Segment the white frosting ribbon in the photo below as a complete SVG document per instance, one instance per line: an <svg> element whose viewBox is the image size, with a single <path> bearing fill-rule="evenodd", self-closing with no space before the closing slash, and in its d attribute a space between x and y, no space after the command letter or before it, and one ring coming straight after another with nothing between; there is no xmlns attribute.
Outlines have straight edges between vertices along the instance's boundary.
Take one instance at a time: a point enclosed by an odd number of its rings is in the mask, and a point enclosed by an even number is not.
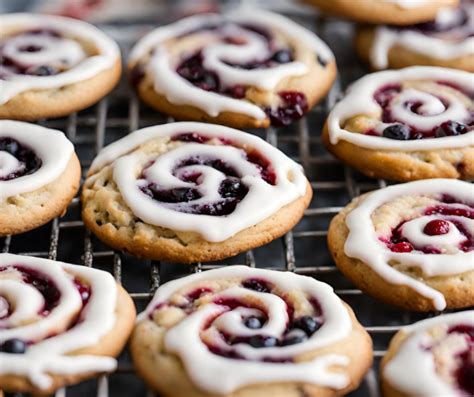
<svg viewBox="0 0 474 397"><path fill-rule="evenodd" d="M328 118L328 123L330 142L334 145L343 140L361 147L373 149L413 151L462 148L474 145L474 130L461 135L432 138L405 140L399 140L353 132L344 129L340 126L350 118L361 114L372 115L380 114L381 106L373 99L376 92L384 87L410 81L430 81L450 83L467 91L471 96L474 92L474 74L467 72L444 68L434 67L421 67L417 66L398 70L383 71L364 76L349 87L345 96L332 110ZM403 89L391 103L391 110L395 120L406 123L422 131L431 129L446 121L462 121L470 115L469 110L457 96L443 93L439 95L447 102L446 106L441 103L440 99L433 95L413 88ZM426 113L416 114L405 107L407 101L422 100L423 106L417 111ZM387 124L380 122L378 127L383 129Z"/></svg>
<svg viewBox="0 0 474 397"><path fill-rule="evenodd" d="M216 242L226 240L242 230L257 224L306 193L307 181L301 167L278 150L258 137L225 127L207 124L183 122L151 127L139 130L112 144L102 150L92 164L89 174L95 173L108 164L113 162L113 177L123 198L134 214L147 223L179 231L195 231L208 241ZM139 179L143 169L139 168L140 150L134 151L140 145L155 138L171 137L186 133L195 133L205 137L221 138L239 146L237 147L231 144L215 145L191 143L186 142L155 158L155 163L145 171L146 183L158 183L160 187L169 189L195 186L201 194L201 198L189 202L169 204L154 200L141 191L144 181ZM221 171L206 165L180 166L178 170L175 169L181 162L198 156L205 158L222 160L236 171L241 182L248 188L248 192L232 213L222 216L186 213L186 209L191 205L212 204L219 200L218 189L225 176ZM276 176L275 186L263 181L257 166L245 158L245 152L241 146L255 149L263 158L267 159ZM176 176L193 171L201 174L196 183L184 182Z"/></svg>
<svg viewBox="0 0 474 397"><path fill-rule="evenodd" d="M379 238L375 230L371 217L376 209L392 200L404 196L423 196L447 194L463 202L472 204L474 200L474 185L463 181L444 179L432 179L391 186L371 193L360 202L346 217L346 222L349 232L344 248L345 254L350 257L359 259L387 281L393 284L406 285L432 301L436 310L443 310L446 306L446 300L441 293L421 282L399 271L390 265L390 263L420 268L424 276L430 277L458 274L474 270L474 251L464 252L458 249L450 253L428 254L418 251L401 253L391 251ZM442 215L435 215L429 216L422 216L406 222L402 228L402 235L416 245L441 246L445 245L451 249L462 241L467 240L457 229L453 223L449 222L451 232L447 234L435 236L421 235L424 227L430 220L446 218L464 223L470 235L474 236L474 221L460 216ZM453 204L441 204L448 207Z"/></svg>
<svg viewBox="0 0 474 397"><path fill-rule="evenodd" d="M4 104L20 93L30 90L55 89L91 78L103 71L112 68L116 62L120 60L120 51L118 45L99 29L85 22L67 17L15 13L0 15L0 43L4 43L4 53L20 63L45 66L51 66L58 63L70 69L54 75L41 76L9 74L6 80L0 79L0 105ZM21 27L26 31L38 29L52 30L64 36L59 38L41 35L37 36L30 34L9 38L8 35L10 31L18 32ZM97 49L98 54L89 57L77 40L93 43ZM18 49L25 45L35 45L40 47L40 51L32 52L23 52Z"/></svg>
<svg viewBox="0 0 474 397"><path fill-rule="evenodd" d="M402 330L407 336L396 353L387 363L383 371L384 376L390 384L407 395L411 395L419 397L433 397L462 396L461 392L454 386L442 379L436 370L436 365L433 354L430 350L426 348L432 340L432 336L428 333L431 329L440 325L448 327L459 325L468 326L474 326L474 310L443 315L420 321L412 325L404 327ZM459 353L453 350L453 354Z"/></svg>
<svg viewBox="0 0 474 397"><path fill-rule="evenodd" d="M43 187L59 178L66 168L74 152L74 148L72 144L64 135L61 131L46 128L33 124L7 120L0 120L0 138L12 138L16 140L25 147L32 150L35 154L42 162L41 167L33 173L12 179L8 180L0 181L0 202L5 199L13 196L34 191ZM5 177L14 172L21 166L21 162L8 152L0 150L0 177Z"/></svg>
<svg viewBox="0 0 474 397"><path fill-rule="evenodd" d="M84 373L113 371L116 367L116 360L110 357L87 355L69 355L74 351L93 346L114 327L117 296L117 286L112 276L104 271L39 258L0 253L0 298L14 311L0 320L0 344L12 339L20 339L30 344L24 354L0 353L0 375L15 375L27 377L37 387L43 390L51 386L52 380L49 374L69 375ZM59 302L46 314L40 315L45 305L45 299L36 286L16 277L2 277L2 273L18 272L17 267L20 273L24 270L47 280L59 291ZM84 309L79 291L74 283L74 278L78 278L90 287L90 296ZM81 322L76 322L79 313Z"/></svg>
<svg viewBox="0 0 474 397"><path fill-rule="evenodd" d="M245 43L238 45L208 39L210 44L203 49L203 66L217 74L221 83L227 87L238 85L249 85L268 90L275 88L281 80L288 77L304 75L309 69L303 62L295 61L266 69L246 70L233 67L225 63L225 61L243 64L257 60L262 60L271 55L267 44L263 37L237 24L252 24L265 28L271 33L276 30L293 40L303 43L326 61L332 60L334 56L328 46L310 31L284 17L267 11L246 8L242 8L225 15L207 14L194 16L183 19L173 24L154 30L139 41L132 50L129 61L129 65L135 65L153 51L145 72L152 77L155 90L164 95L171 103L192 105L204 110L211 116L216 117L220 112L227 111L243 113L258 119L266 119L266 114L260 107L249 102L206 91L196 87L181 77L175 70L177 65L171 63L170 56L163 43L171 39L182 36L207 26L228 23L235 24L226 26L223 30L245 40ZM207 34L223 35L223 32Z"/></svg>
<svg viewBox="0 0 474 397"><path fill-rule="evenodd" d="M179 356L187 372L195 384L204 391L215 394L227 394L245 386L269 382L303 382L336 389L342 389L348 385L349 379L344 371L333 372L331 366L346 367L351 362L346 355L327 353L305 361L279 363L275 362L264 362L264 358L281 359L290 359L319 348L324 348L349 336L352 329L351 319L347 310L330 286L305 276L261 269L253 269L243 266L232 266L193 275L165 284L159 288L146 310L138 317L138 322L145 321L152 315L158 305L166 303L174 293L189 286L197 285L201 282L235 279L259 279L276 286L281 295L295 291L302 291L309 299L316 299L321 308L323 320L321 327L312 336L298 344L278 347L257 348L241 343L230 346L223 341L221 332L228 332L233 336L241 336L263 335L281 337L286 328L288 320L287 305L281 296L252 290L237 286L232 287L213 294L213 302L222 299L233 299L244 302L253 307L237 307L231 310L223 305L219 305L211 302L204 305L167 331L164 341L166 350ZM262 312L266 313L267 321L259 330L250 330L242 325L242 316ZM216 346L227 350L231 349L246 359L232 359L213 353L201 337L203 332L207 333L207 338L211 337ZM205 326L211 319L213 323L204 331Z"/></svg>

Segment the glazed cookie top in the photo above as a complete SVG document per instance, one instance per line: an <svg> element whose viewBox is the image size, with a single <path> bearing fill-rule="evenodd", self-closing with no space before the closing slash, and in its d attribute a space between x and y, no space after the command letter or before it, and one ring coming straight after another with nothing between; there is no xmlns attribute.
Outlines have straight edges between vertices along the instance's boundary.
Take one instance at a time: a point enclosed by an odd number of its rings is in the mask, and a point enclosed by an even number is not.
<svg viewBox="0 0 474 397"><path fill-rule="evenodd" d="M370 52L371 63L378 69L388 68L388 54L391 48L398 45L418 53L439 59L453 59L474 54L474 3L464 0L459 8L444 8L439 11L435 21L405 27L391 26L380 26L375 28L375 39Z"/></svg>
<svg viewBox="0 0 474 397"><path fill-rule="evenodd" d="M120 60L120 52L116 43L101 31L90 24L74 19L62 17L30 14L2 14L0 18L0 106L18 94L30 90L45 90L56 89L91 78L103 71L112 68L114 64Z"/></svg>
<svg viewBox="0 0 474 397"><path fill-rule="evenodd" d="M0 120L0 201L13 196L34 191L43 187L57 179L65 170L74 152L74 147L61 131L49 129L34 124L5 120Z"/></svg>
<svg viewBox="0 0 474 397"><path fill-rule="evenodd" d="M362 198L345 219L349 232L344 248L346 256L361 260L390 283L406 285L432 301L435 308L440 311L447 306L443 295L420 281L420 274L424 277L432 277L459 274L474 270L474 185L462 181L443 179L432 179L391 186L369 194Z"/></svg>
<svg viewBox="0 0 474 397"><path fill-rule="evenodd" d="M149 224L179 231L196 232L208 241L215 242L224 241L240 231L258 223L305 194L308 183L300 166L274 147L257 137L237 130L215 125L183 122L150 127L137 131L110 145L101 151L91 165L89 182L93 183L104 167L110 165L113 170L113 179L124 200L135 216Z"/></svg>
<svg viewBox="0 0 474 397"><path fill-rule="evenodd" d="M350 364L348 356L327 352L318 354L315 350L329 347L349 336L352 329L352 321L348 311L342 302L328 285L304 276L261 269L252 269L245 266L233 266L225 268L208 271L168 283L159 288L147 309L139 317L138 322L150 320L165 328L164 345L165 350L179 357L193 383L201 389L212 394L226 394L248 385L275 382L303 382L341 390L348 385L349 379L343 368Z"/></svg>
<svg viewBox="0 0 474 397"><path fill-rule="evenodd" d="M116 360L109 357L86 355L70 355L71 352L94 345L114 327L117 295L117 286L112 276L105 272L82 266L76 266L39 258L0 253L0 374L17 375L27 377L33 385L41 389L50 387L52 380L48 374L75 374L115 370Z"/></svg>
<svg viewBox="0 0 474 397"><path fill-rule="evenodd" d="M156 29L139 41L132 51L129 63L132 68L132 81L139 83L145 76L153 81L155 90L164 95L170 103L191 105L203 110L213 117L224 111L242 113L257 119L264 119L268 116L275 125L287 124L303 115L309 105L303 93L285 91L285 81L305 75L314 67L325 67L334 58L329 47L310 31L282 16L264 11L244 8L225 15L210 14L195 16L181 20L171 25Z"/></svg>
<svg viewBox="0 0 474 397"><path fill-rule="evenodd" d="M335 145L340 139L365 148L388 150L419 151L458 148L472 146L474 135L474 73L435 67L411 67L395 71L386 71L369 74L351 85L343 98L330 113L328 120L328 126L330 142Z"/></svg>
<svg viewBox="0 0 474 397"><path fill-rule="evenodd" d="M474 367L474 311L467 311L444 315L421 321L401 330L407 336L395 354L387 363L383 371L384 378L396 389L408 394L423 397L440 397L445 396L468 397L474 395L474 385L472 376Z"/></svg>

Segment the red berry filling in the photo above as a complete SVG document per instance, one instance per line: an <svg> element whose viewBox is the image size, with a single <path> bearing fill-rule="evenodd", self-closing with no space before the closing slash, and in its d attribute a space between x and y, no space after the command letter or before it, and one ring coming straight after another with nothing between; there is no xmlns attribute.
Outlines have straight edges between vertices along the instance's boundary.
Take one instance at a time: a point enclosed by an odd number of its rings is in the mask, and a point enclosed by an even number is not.
<svg viewBox="0 0 474 397"><path fill-rule="evenodd" d="M470 395L474 395L474 327L469 325L458 325L450 329L448 333L458 333L465 334L468 342L468 349L458 354L457 357L459 364L454 374L459 388Z"/></svg>
<svg viewBox="0 0 474 397"><path fill-rule="evenodd" d="M42 161L36 155L34 151L18 142L18 141L12 138L4 137L0 137L0 152L3 151L8 153L15 157L20 163L20 165L18 169L6 176L0 176L0 181L6 181L10 180L34 173L41 167Z"/></svg>

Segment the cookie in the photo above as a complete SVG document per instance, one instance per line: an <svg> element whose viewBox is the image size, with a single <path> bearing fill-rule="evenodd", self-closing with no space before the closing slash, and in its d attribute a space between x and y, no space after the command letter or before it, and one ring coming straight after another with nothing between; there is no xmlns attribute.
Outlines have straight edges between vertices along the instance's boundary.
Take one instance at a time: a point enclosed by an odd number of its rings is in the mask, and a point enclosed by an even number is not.
<svg viewBox="0 0 474 397"><path fill-rule="evenodd" d="M101 31L90 24L70 18L32 14L2 14L0 18L0 119L35 120L43 118L63 116L83 109L95 103L113 89L120 77L121 71L120 51L116 43Z"/></svg>
<svg viewBox="0 0 474 397"><path fill-rule="evenodd" d="M374 69L400 68L417 65L438 66L453 68L474 72L474 2L463 1L459 8L442 9L438 12L436 20L406 27L388 26L364 26L358 29L355 41L356 48L359 55Z"/></svg>
<svg viewBox="0 0 474 397"><path fill-rule="evenodd" d="M63 214L79 189L81 170L80 164L72 144L61 131L49 129L36 125L14 121L0 120L0 236L22 233L38 227Z"/></svg>
<svg viewBox="0 0 474 397"><path fill-rule="evenodd" d="M388 351L382 362L381 367L382 388L384 397L444 397L451 396L468 397L474 395L473 369L474 365L474 310L443 315L421 321L401 329L392 340Z"/></svg>
<svg viewBox="0 0 474 397"><path fill-rule="evenodd" d="M372 362L371 339L348 306L339 299L330 286L311 278L293 273L251 268L244 266L232 266L192 275L160 286L146 310L139 317L130 342L130 347L136 371L154 389L165 397L268 397L323 397L340 396L356 388Z"/></svg>
<svg viewBox="0 0 474 397"><path fill-rule="evenodd" d="M95 269L39 258L0 253L0 389L6 392L26 392L36 394L48 394L65 385L73 384L102 373L115 371L117 363L115 358L122 350L132 330L135 318L135 310L132 300L123 288L117 284L109 273Z"/></svg>
<svg viewBox="0 0 474 397"><path fill-rule="evenodd" d="M352 20L365 23L380 24L407 25L429 21L435 18L439 10L450 7L454 7L459 4L459 0L354 0L302 0L306 3L314 6L324 12Z"/></svg>
<svg viewBox="0 0 474 397"><path fill-rule="evenodd" d="M410 310L427 311L469 307L474 305L474 185L467 182L445 179L434 179L391 186L357 198L339 213L331 223L328 234L328 245L338 268L359 288L380 300Z"/></svg>
<svg viewBox="0 0 474 397"><path fill-rule="evenodd" d="M83 210L82 214L85 225L102 240L112 247L145 258L185 263L219 260L267 243L289 231L301 218L311 199L312 191L301 167L278 150L258 137L225 127L198 123L182 122L150 127L137 131L106 147L93 162L82 192Z"/></svg>
<svg viewBox="0 0 474 397"><path fill-rule="evenodd" d="M323 141L328 150L340 159L370 177L406 181L431 178L451 178L474 179L474 106L473 102L474 86L474 77L472 73L445 68L431 67L411 67L399 70L379 72L367 75L351 85L346 94L330 113L323 132Z"/></svg>
<svg viewBox="0 0 474 397"><path fill-rule="evenodd" d="M130 76L141 98L150 106L177 119L213 122L239 128L263 127L287 125L300 118L318 102L329 90L335 80L336 68L334 57L327 45L310 31L282 16L264 11L252 9L242 9L225 15L209 14L190 17L153 31L140 40L132 50L129 62Z"/></svg>

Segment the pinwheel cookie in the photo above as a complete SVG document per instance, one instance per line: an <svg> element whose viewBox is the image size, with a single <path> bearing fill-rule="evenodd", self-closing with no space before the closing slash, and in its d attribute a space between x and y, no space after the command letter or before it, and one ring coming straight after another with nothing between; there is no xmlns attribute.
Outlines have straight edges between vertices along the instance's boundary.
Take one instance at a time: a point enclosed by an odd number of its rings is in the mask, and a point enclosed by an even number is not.
<svg viewBox="0 0 474 397"><path fill-rule="evenodd" d="M34 120L42 118L62 116L87 107L96 102L110 91L118 81L121 71L120 52L115 42L95 27L84 22L64 17L29 14L2 14L0 18L0 118L7 119Z"/></svg>
<svg viewBox="0 0 474 397"><path fill-rule="evenodd" d="M269 242L290 230L300 219L312 196L312 191L301 167L278 150L258 137L225 127L207 124L183 122L151 127L137 131L105 148L93 162L83 189L82 197L84 222L98 237L113 247L140 256L153 259L187 263L222 259Z"/></svg>
<svg viewBox="0 0 474 397"><path fill-rule="evenodd" d="M150 386L165 397L301 397L340 396L356 388L371 364L372 358L370 337L358 322L351 309L338 298L329 286L311 278L290 273L236 266L232 266L193 275L166 284L159 288L145 312L140 315L130 345L135 368Z"/></svg>
<svg viewBox="0 0 474 397"><path fill-rule="evenodd" d="M0 120L0 236L20 233L33 229L46 223L65 212L66 208L79 189L81 168L72 144L61 131L49 129L35 125L22 122Z"/></svg>
<svg viewBox="0 0 474 397"><path fill-rule="evenodd" d="M242 128L286 125L299 118L327 93L335 79L336 71L334 56L326 45L310 31L282 16L254 9L242 9L226 15L207 14L184 19L174 24L156 29L139 41L132 51L129 63L131 78L137 89L141 98L152 107L178 119L206 121Z"/></svg>
<svg viewBox="0 0 474 397"><path fill-rule="evenodd" d="M474 3L469 0L463 2L459 8L444 8L439 11L435 20L419 24L404 27L390 26L364 26L358 29L356 39L356 48L361 57L369 63L373 69L399 68L416 65L441 66L465 70L474 73Z"/></svg>
<svg viewBox="0 0 474 397"><path fill-rule="evenodd" d="M114 371L117 365L115 358L121 351L132 329L135 317L135 311L132 300L108 273L94 269L38 258L6 254L0 254L0 389L6 392L25 392L37 394L50 394L63 385L73 384L101 373Z"/></svg>
<svg viewBox="0 0 474 397"><path fill-rule="evenodd" d="M413 396L424 397L469 397L474 395L474 311L467 311L444 315L425 320L403 328L396 334L391 343L387 354L382 361L381 374L384 397L409 397Z"/></svg>
<svg viewBox="0 0 474 397"><path fill-rule="evenodd" d="M435 67L412 67L395 71L380 72L367 75L350 86L346 94L330 113L323 132L323 140L328 150L342 160L370 177L390 179L404 181L440 177L470 179L474 178L474 75L468 72Z"/></svg>
<svg viewBox="0 0 474 397"><path fill-rule="evenodd" d="M302 0L305 2L315 6L325 12L353 20L366 23L381 24L406 25L428 21L434 19L438 11L450 7L454 7L459 4L459 0L354 0Z"/></svg>
<svg viewBox="0 0 474 397"><path fill-rule="evenodd" d="M391 186L357 198L337 215L330 224L328 239L329 247L338 268L361 289L381 300L407 309L425 311L474 306L474 185L467 182L445 179L434 179Z"/></svg>

